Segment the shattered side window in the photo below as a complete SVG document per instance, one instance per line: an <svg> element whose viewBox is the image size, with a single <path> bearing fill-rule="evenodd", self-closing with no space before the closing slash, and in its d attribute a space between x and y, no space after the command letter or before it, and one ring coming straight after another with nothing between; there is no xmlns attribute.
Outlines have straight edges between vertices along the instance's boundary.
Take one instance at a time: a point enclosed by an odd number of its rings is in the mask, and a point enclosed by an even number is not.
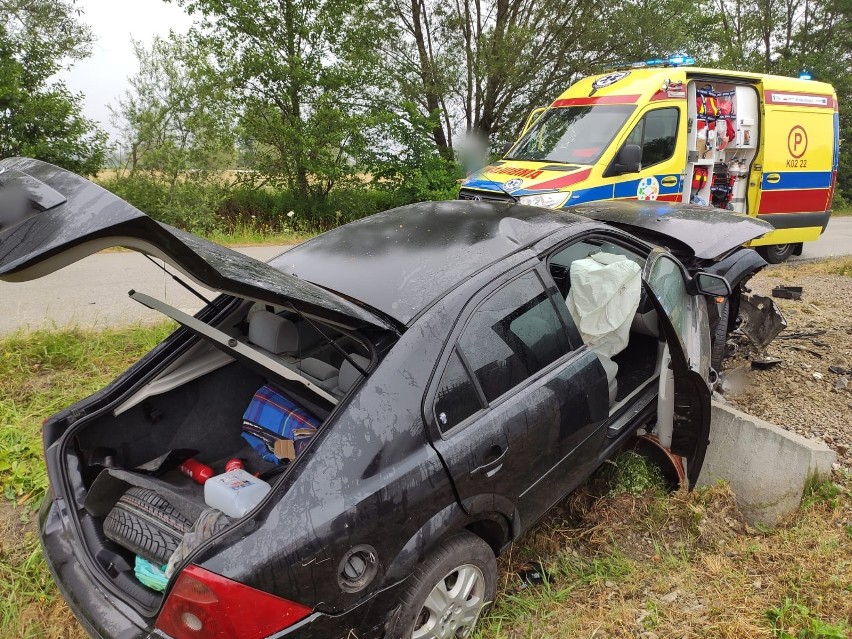
<svg viewBox="0 0 852 639"><path fill-rule="evenodd" d="M648 280L648 285L654 293L668 316L684 348L687 341L687 334L689 329L688 302L689 297L681 270L674 261L666 257L661 257L652 265Z"/></svg>

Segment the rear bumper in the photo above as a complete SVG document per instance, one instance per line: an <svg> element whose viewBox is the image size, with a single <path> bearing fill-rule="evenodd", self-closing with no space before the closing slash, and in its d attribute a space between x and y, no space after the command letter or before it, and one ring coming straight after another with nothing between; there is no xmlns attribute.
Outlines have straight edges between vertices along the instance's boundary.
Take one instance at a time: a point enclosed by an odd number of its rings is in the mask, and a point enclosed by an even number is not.
<svg viewBox="0 0 852 639"><path fill-rule="evenodd" d="M87 560L80 554L85 552L75 539L63 500L45 500L39 518L40 539L49 569L61 593L79 622L89 635L96 639L142 639L167 638L165 634L151 628L151 621L99 586L98 578L86 568ZM398 604L399 591L404 582L400 582L382 591L341 615L332 615L316 612L293 626L271 636L270 639L345 639L356 636L360 639L378 639L384 635L384 623L388 611Z"/></svg>
<svg viewBox="0 0 852 639"><path fill-rule="evenodd" d="M97 579L86 568L87 560L79 554L84 552L79 543L75 543L67 513L63 513L65 501L60 499L45 501L40 513L39 522L40 538L48 567L61 593L77 619L90 636L97 639L141 639L150 636L149 623L134 610L99 587Z"/></svg>

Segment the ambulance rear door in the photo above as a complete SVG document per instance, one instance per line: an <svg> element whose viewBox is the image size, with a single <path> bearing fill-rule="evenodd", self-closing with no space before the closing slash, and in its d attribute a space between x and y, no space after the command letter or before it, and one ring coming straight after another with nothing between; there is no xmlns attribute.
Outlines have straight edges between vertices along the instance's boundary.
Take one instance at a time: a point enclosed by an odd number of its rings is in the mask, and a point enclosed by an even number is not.
<svg viewBox="0 0 852 639"><path fill-rule="evenodd" d="M834 156L834 122L836 103L831 87L822 83L790 80L788 84L775 86L768 83L764 91L764 123L762 141L762 172L752 172L752 181L760 180L756 211L758 217L771 223L778 230L758 243L795 243L817 239L827 222L831 200Z"/></svg>

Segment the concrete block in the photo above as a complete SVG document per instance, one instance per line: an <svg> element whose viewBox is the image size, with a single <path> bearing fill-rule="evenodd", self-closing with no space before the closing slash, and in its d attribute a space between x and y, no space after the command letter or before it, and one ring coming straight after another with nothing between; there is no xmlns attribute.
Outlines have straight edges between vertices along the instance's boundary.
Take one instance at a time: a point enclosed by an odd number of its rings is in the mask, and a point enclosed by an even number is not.
<svg viewBox="0 0 852 639"><path fill-rule="evenodd" d="M713 484L720 480L728 481L734 491L740 510L748 523L774 526L784 517L799 508L808 480L814 477L824 479L829 477L835 457L834 452L822 442L813 441L713 400L712 409L710 443L698 482L698 486Z"/></svg>

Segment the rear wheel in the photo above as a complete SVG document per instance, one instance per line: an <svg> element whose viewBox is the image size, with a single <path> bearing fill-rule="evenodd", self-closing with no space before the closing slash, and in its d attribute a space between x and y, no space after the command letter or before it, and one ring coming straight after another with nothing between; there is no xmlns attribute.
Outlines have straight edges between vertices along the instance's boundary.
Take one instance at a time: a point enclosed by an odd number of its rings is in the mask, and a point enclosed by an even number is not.
<svg viewBox="0 0 852 639"><path fill-rule="evenodd" d="M138 555L157 564L165 564L173 554L184 534L192 528L193 522L186 517L154 491L133 486L122 496L104 520L104 533L107 538Z"/></svg>
<svg viewBox="0 0 852 639"><path fill-rule="evenodd" d="M401 609L390 630L388 637L410 639L458 639L469 636L481 614L492 603L496 590L496 559L489 545L472 533L463 533L446 541L426 558L414 571L407 589L401 598Z"/></svg>
<svg viewBox="0 0 852 639"><path fill-rule="evenodd" d="M784 262L793 254L797 244L776 244L757 247L758 251L765 260L771 264L778 264Z"/></svg>

